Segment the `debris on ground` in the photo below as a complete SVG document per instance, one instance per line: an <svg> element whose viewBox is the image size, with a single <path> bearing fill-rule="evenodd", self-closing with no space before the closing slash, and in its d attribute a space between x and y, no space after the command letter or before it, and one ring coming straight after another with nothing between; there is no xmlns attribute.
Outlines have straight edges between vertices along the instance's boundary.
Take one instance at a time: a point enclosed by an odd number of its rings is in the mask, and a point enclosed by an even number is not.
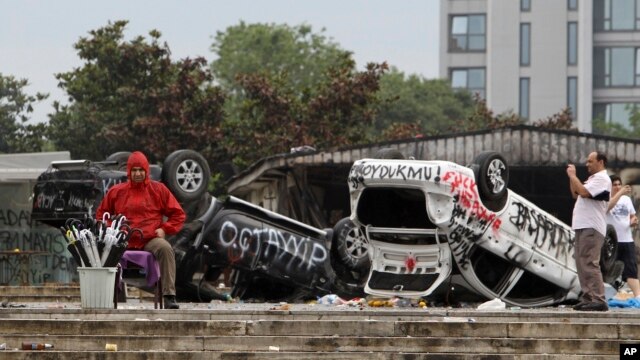
<svg viewBox="0 0 640 360"><path fill-rule="evenodd" d="M503 310L506 308L506 304L500 299L499 298L495 298L493 299L488 301L481 304L476 308L479 310Z"/></svg>

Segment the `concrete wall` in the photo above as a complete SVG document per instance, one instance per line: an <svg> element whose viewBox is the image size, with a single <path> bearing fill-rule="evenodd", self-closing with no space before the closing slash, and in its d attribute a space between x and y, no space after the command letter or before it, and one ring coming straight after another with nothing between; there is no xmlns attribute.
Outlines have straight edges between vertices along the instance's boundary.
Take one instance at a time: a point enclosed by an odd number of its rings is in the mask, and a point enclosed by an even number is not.
<svg viewBox="0 0 640 360"><path fill-rule="evenodd" d="M66 248L66 242L59 231L51 227L31 221L31 195L35 180L23 180L12 182L0 182L0 284L20 285L25 284L31 285L52 282L67 283L77 281L78 277L76 265Z"/></svg>

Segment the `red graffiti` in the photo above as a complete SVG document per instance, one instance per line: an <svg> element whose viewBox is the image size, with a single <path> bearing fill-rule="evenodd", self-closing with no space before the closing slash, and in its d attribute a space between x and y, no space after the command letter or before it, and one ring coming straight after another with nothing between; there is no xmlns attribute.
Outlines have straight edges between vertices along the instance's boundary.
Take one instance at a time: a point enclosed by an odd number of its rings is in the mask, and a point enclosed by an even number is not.
<svg viewBox="0 0 640 360"><path fill-rule="evenodd" d="M449 171L443 175L443 182L448 182L451 187L451 192L458 195L460 205L467 210L469 216L491 224L493 230L498 230L501 224L501 220L497 218L496 214L482 205L477 190L476 182L471 178L457 172Z"/></svg>

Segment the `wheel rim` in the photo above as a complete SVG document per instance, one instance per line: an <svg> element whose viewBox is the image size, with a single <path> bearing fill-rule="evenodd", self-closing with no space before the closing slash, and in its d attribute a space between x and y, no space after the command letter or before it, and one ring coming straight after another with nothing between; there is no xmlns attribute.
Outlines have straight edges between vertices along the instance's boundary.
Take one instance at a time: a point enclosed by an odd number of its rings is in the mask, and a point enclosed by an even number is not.
<svg viewBox="0 0 640 360"><path fill-rule="evenodd" d="M359 259L367 256L368 243L365 237L357 226L349 230L345 238L345 242L348 253L355 258Z"/></svg>
<svg viewBox="0 0 640 360"><path fill-rule="evenodd" d="M197 162L193 160L183 160L178 166L176 172L176 177L178 185L183 191L190 193L196 192L201 186L203 182L203 170Z"/></svg>
<svg viewBox="0 0 640 360"><path fill-rule="evenodd" d="M502 161L498 159L494 159L494 160L490 162L487 172L487 176L489 181L492 186L492 191L496 194L502 191L505 187L506 183L503 177L503 173L506 169L505 165Z"/></svg>

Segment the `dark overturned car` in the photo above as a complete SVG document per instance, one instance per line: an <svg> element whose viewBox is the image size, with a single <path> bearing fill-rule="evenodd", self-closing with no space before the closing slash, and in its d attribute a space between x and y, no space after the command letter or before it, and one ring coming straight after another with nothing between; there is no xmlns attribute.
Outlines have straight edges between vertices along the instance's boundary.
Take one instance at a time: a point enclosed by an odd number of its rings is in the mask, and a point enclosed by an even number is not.
<svg viewBox="0 0 640 360"><path fill-rule="evenodd" d="M177 297L183 300L202 301L225 298L212 284L229 268L231 279L231 297L245 299L292 301L332 293L346 297L363 296L363 281L352 265L368 261L365 243L354 241L353 233L354 229L347 218L337 223L335 229L318 229L231 196L217 198L210 195L207 190L210 176L210 170L205 159L199 153L189 150L179 150L170 154L161 165L150 165L150 178L161 181L172 191L188 215L184 227L179 233L169 238L176 255L176 279ZM126 166L129 152L118 152L99 162L83 160L52 162L47 170L39 176L34 188L32 219L56 227L62 226L68 218L80 218L93 215L110 186L127 181Z"/></svg>

